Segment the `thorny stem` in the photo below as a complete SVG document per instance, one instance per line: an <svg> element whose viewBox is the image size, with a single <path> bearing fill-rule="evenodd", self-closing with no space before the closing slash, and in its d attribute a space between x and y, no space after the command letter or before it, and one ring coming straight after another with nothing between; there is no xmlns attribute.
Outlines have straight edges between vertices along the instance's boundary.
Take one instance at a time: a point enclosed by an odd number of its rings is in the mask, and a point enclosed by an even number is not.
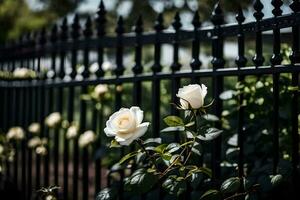
<svg viewBox="0 0 300 200"><path fill-rule="evenodd" d="M143 141L141 139L137 139L136 141L138 145L139 145L149 158L157 170L158 172L159 170L159 169L157 165L156 166L156 161L155 160L149 153L145 148L143 144Z"/></svg>

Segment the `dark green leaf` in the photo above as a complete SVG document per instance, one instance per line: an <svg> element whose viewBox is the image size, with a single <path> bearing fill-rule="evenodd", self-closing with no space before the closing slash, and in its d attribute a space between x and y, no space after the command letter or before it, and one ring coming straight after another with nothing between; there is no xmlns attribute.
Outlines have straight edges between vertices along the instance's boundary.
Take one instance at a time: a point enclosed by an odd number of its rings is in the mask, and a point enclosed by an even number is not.
<svg viewBox="0 0 300 200"><path fill-rule="evenodd" d="M121 147L117 141L113 139L111 142L109 147L112 148L116 148Z"/></svg>
<svg viewBox="0 0 300 200"><path fill-rule="evenodd" d="M163 154L164 151L167 146L167 144L162 144L154 148L154 151L158 153Z"/></svg>
<svg viewBox="0 0 300 200"><path fill-rule="evenodd" d="M176 126L184 126L184 122L183 121L180 117L176 116L168 116L163 119L166 124L171 127Z"/></svg>
<svg viewBox="0 0 300 200"><path fill-rule="evenodd" d="M113 200L117 198L117 193L115 189L111 188L105 188L99 192L96 197L96 200Z"/></svg>
<svg viewBox="0 0 300 200"><path fill-rule="evenodd" d="M162 185L162 187L166 190L171 194L174 194L178 196L184 192L185 190L186 192L186 187L187 187L186 183L182 177L180 178L179 178L175 176L170 176L170 177L166 179Z"/></svg>
<svg viewBox="0 0 300 200"><path fill-rule="evenodd" d="M135 151L133 152L132 152L122 157L122 158L119 162L119 164L122 164L131 158L137 155L138 153L139 152Z"/></svg>
<svg viewBox="0 0 300 200"><path fill-rule="evenodd" d="M226 180L222 183L221 188L220 187L221 192L226 193L232 193L237 192L240 186L240 179L237 177L233 177L231 178L230 178Z"/></svg>
<svg viewBox="0 0 300 200"><path fill-rule="evenodd" d="M219 191L215 190L209 190L205 192L200 198L200 200L221 200L221 195Z"/></svg>
<svg viewBox="0 0 300 200"><path fill-rule="evenodd" d="M190 127L194 125L195 123L195 121L191 121L193 122L190 122L186 124L185 123L185 127Z"/></svg>
<svg viewBox="0 0 300 200"><path fill-rule="evenodd" d="M219 118L217 116L210 114L206 114L204 115L203 116L203 117L205 120L214 122L219 121Z"/></svg>
<svg viewBox="0 0 300 200"><path fill-rule="evenodd" d="M278 174L274 176L271 178L271 183L273 187L277 187L276 186L280 185L281 182L282 184L283 176L280 174Z"/></svg>
<svg viewBox="0 0 300 200"><path fill-rule="evenodd" d="M209 141L214 139L218 137L223 131L216 128L210 128L206 130L205 137L201 136L203 135L198 135L197 138L204 141Z"/></svg>
<svg viewBox="0 0 300 200"><path fill-rule="evenodd" d="M169 153L173 153L177 151L181 148L180 144L176 143L172 143L168 145L165 150L169 152Z"/></svg>
<svg viewBox="0 0 300 200"><path fill-rule="evenodd" d="M171 132L178 132L183 131L186 129L182 126L176 126L174 127L169 127L165 128L159 132L162 132L160 133Z"/></svg>
<svg viewBox="0 0 300 200"><path fill-rule="evenodd" d="M146 140L142 143L144 144L155 143L161 144L162 140L161 138L150 138Z"/></svg>

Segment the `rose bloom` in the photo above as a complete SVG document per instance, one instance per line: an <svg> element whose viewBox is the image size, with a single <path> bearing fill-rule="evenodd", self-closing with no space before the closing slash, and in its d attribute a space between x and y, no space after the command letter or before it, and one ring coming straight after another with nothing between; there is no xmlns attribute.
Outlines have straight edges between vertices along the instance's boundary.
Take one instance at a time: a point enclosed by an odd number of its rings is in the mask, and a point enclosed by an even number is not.
<svg viewBox="0 0 300 200"><path fill-rule="evenodd" d="M48 127L53 128L60 124L62 120L62 117L60 113L59 112L55 112L53 113L52 113L48 116L46 117L45 122L45 123Z"/></svg>
<svg viewBox="0 0 300 200"><path fill-rule="evenodd" d="M78 134L78 127L75 125L71 125L67 130L66 134L66 138L68 139L72 139L76 137Z"/></svg>
<svg viewBox="0 0 300 200"><path fill-rule="evenodd" d="M79 146L83 148L84 147L88 146L91 143L95 141L96 137L95 133L93 131L89 130L90 131L85 131L84 133L80 135L78 142Z"/></svg>
<svg viewBox="0 0 300 200"><path fill-rule="evenodd" d="M13 72L13 76L16 78L27 78L31 76L31 70L30 70L26 68L16 68Z"/></svg>
<svg viewBox="0 0 300 200"><path fill-rule="evenodd" d="M40 132L40 128L41 128L39 123L33 123L29 125L28 130L30 132L34 134L38 134Z"/></svg>
<svg viewBox="0 0 300 200"><path fill-rule="evenodd" d="M8 140L13 140L11 139L18 140L22 140L25 136L24 130L20 127L13 127L11 128L10 128L6 136Z"/></svg>
<svg viewBox="0 0 300 200"><path fill-rule="evenodd" d="M37 136L36 136L32 138L28 141L28 144L27 144L29 148L35 148L41 144L41 139Z"/></svg>
<svg viewBox="0 0 300 200"><path fill-rule="evenodd" d="M142 123L143 119L143 111L138 107L131 107L130 109L126 108L122 108L118 111L111 115L109 119L106 123L106 127L104 131L108 137L115 137L115 139L120 145L124 145L126 146L130 145L133 141L139 138L145 134L147 130L150 123L146 122Z"/></svg>
<svg viewBox="0 0 300 200"><path fill-rule="evenodd" d="M104 95L108 90L108 86L105 84L101 84L97 85L94 89L94 93L96 97L100 97Z"/></svg>
<svg viewBox="0 0 300 200"><path fill-rule="evenodd" d="M38 146L35 151L36 151L36 154L41 155L42 155L42 156L47 154L47 148L45 146L41 145L42 146Z"/></svg>
<svg viewBox="0 0 300 200"><path fill-rule="evenodd" d="M185 109L190 109L190 106L193 109L198 109L204 106L204 99L207 94L207 88L203 83L201 86L198 84L191 84L189 85L179 89L178 93L175 95L180 98L180 103L182 108Z"/></svg>

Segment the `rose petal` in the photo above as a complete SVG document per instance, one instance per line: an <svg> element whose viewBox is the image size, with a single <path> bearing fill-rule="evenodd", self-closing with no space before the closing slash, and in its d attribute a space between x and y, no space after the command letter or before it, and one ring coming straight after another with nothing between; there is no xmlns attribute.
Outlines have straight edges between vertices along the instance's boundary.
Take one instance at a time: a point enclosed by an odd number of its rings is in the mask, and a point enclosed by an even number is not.
<svg viewBox="0 0 300 200"><path fill-rule="evenodd" d="M108 137L112 137L116 136L116 132L108 127L107 126L104 130L104 131Z"/></svg>
<svg viewBox="0 0 300 200"><path fill-rule="evenodd" d="M133 106L135 107L131 107L130 110L134 115L135 116L136 124L137 125L141 124L143 120L143 112L139 107Z"/></svg>

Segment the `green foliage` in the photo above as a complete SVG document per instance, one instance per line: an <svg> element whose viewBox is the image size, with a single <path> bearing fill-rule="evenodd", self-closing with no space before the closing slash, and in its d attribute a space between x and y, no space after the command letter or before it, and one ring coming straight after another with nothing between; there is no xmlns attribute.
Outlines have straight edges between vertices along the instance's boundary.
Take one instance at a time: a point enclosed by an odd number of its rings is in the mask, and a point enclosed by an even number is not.
<svg viewBox="0 0 300 200"><path fill-rule="evenodd" d="M105 188L99 192L96 197L96 200L111 200L116 199L117 195L117 190L116 192L115 188Z"/></svg>
<svg viewBox="0 0 300 200"><path fill-rule="evenodd" d="M221 188L220 187L221 192L226 193L233 193L237 192L240 187L241 183L240 185L240 178L236 177L231 177L233 178L230 178L226 180L222 183Z"/></svg>

